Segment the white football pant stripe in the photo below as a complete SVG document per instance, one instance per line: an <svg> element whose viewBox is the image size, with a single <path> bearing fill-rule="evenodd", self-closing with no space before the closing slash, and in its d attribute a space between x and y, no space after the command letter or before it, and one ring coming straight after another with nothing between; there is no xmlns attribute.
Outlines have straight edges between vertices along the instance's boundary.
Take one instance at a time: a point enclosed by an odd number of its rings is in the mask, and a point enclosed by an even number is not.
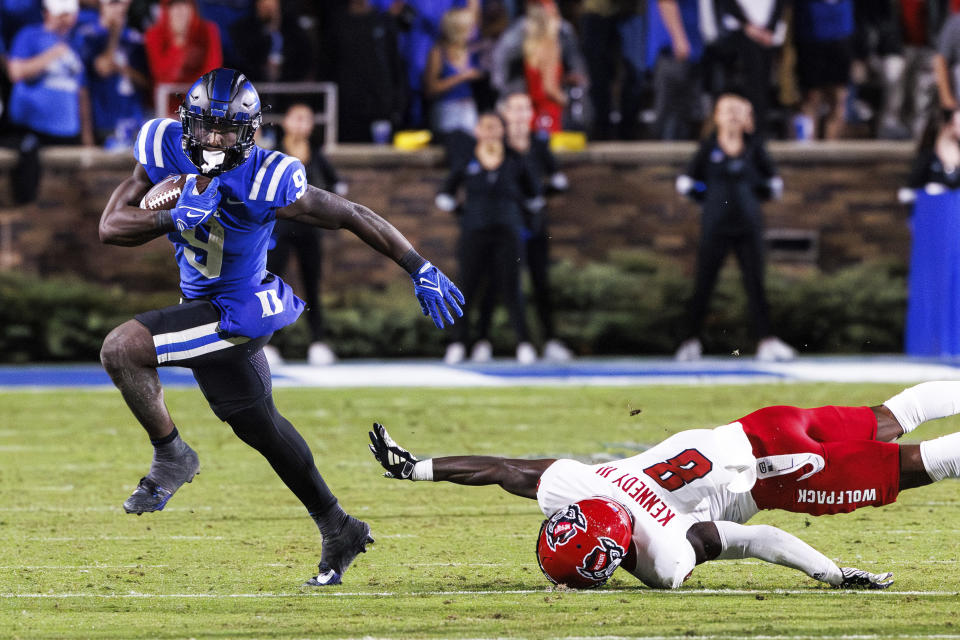
<svg viewBox="0 0 960 640"><path fill-rule="evenodd" d="M162 363L183 360L217 351L247 342L249 338L240 336L217 340L191 348L184 348L157 354L158 363ZM202 337L216 335L218 322L214 322L181 331L159 334L153 337L155 348L170 345L183 344Z"/></svg>

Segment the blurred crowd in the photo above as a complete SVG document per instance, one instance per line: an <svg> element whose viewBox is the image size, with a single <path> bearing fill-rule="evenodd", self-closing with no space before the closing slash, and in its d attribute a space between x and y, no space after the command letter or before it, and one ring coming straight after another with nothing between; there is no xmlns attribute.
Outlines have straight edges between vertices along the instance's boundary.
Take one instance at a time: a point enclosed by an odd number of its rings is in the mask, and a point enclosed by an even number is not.
<svg viewBox="0 0 960 640"><path fill-rule="evenodd" d="M592 140L697 139L718 95L735 87L751 101L759 133L770 138L876 137L902 139L918 137L931 106L958 107L955 67L960 60L960 19L950 20L959 0L323 0L0 0L0 55L5 59L0 80L4 131L13 133L14 144L77 143L122 147L131 144L139 123L155 114L150 89L156 82L184 83L219 65L240 69L255 82L332 81L339 86L339 141L383 142L399 129L430 129L440 139L457 130L472 132L478 114L493 107L499 97L520 89L532 97L534 129L584 131Z"/></svg>
<svg viewBox="0 0 960 640"><path fill-rule="evenodd" d="M42 145L97 145L116 150L130 149L144 120L174 115L179 98L155 105L153 90L158 83L187 84L220 65L239 69L256 84L319 81L337 84L338 141L386 143L395 131L428 129L445 148L449 173L435 204L457 215L461 236L457 256L466 297L478 300L475 317L458 324L444 359L486 361L493 355L488 331L498 302L507 309L521 363L537 359L527 328L521 271L529 271L545 359L564 360L572 353L555 335L550 296L546 195L567 189L548 148L551 133L577 130L592 140L700 140L700 146L676 188L703 205L703 228L686 335L675 356L684 361L701 357L703 324L719 268L728 253L734 253L742 269L760 359L789 360L797 353L772 333L764 289L762 201L778 196L783 184L763 147L765 139L918 138L920 153L902 199L937 219L944 193L960 193L960 0L219 0L0 0L0 144L19 151L11 182L16 205L36 199ZM259 142L299 157L311 170L311 182L344 195L347 188L317 148L315 110L299 95L272 102L281 126L265 129ZM319 301L321 237L290 225L275 233L271 269L282 272L290 255L297 255L312 300L310 361L321 365L336 359L324 340ZM928 324L935 314L920 310L911 325ZM916 353L941 350L939 343L914 349ZM945 272L938 261L928 272Z"/></svg>

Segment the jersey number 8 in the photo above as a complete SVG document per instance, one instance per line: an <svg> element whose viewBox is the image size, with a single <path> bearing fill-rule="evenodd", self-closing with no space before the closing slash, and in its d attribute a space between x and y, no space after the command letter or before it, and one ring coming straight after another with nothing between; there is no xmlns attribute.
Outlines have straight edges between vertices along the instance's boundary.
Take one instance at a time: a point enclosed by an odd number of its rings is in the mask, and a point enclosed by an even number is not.
<svg viewBox="0 0 960 640"><path fill-rule="evenodd" d="M695 449L686 449L678 455L667 460L647 467L644 472L662 487L670 491L675 491L687 484L708 474L712 469L712 462Z"/></svg>

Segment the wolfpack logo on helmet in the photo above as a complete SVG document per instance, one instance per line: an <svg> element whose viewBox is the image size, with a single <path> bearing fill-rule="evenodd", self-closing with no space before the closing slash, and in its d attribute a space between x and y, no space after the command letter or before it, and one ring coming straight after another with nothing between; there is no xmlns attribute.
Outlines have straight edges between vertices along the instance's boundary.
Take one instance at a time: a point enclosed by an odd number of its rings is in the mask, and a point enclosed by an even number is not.
<svg viewBox="0 0 960 640"><path fill-rule="evenodd" d="M566 543L576 535L578 529L585 532L587 528L586 520L582 512L577 504L571 504L566 509L556 512L548 521L545 530L546 541L551 550L556 550L557 547Z"/></svg>
<svg viewBox="0 0 960 640"><path fill-rule="evenodd" d="M577 567L577 571L581 576L593 580L598 581L598 585L606 581L613 573L621 563L626 550L609 537L600 537L597 545L584 557L582 565Z"/></svg>

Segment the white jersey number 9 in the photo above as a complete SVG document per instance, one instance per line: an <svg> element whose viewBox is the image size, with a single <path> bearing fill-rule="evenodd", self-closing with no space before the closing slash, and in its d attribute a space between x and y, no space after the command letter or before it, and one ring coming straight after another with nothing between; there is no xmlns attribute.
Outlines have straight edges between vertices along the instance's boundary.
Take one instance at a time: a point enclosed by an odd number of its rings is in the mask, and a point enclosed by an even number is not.
<svg viewBox="0 0 960 640"><path fill-rule="evenodd" d="M297 191L295 195L295 199L302 197L306 190L307 186L307 180L303 169L299 168L293 173L292 177L294 184L297 188Z"/></svg>
<svg viewBox="0 0 960 640"><path fill-rule="evenodd" d="M218 219L210 218L204 225L183 231L179 233L190 246L184 248L184 255L188 262L204 276L211 279L219 277L221 273L223 257L224 235L224 228Z"/></svg>

